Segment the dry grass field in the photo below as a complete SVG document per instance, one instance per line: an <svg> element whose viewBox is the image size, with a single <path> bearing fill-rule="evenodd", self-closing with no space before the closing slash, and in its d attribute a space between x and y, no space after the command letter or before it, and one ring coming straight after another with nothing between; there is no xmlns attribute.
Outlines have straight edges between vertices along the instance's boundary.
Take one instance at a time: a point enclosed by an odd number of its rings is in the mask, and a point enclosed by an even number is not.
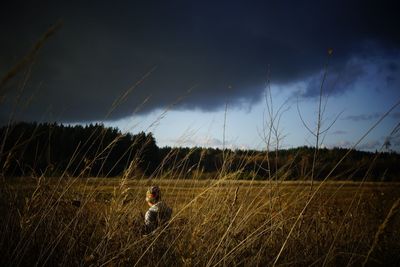
<svg viewBox="0 0 400 267"><path fill-rule="evenodd" d="M396 265L400 260L400 183L367 183L335 182L315 183L313 189L306 182L283 182L235 181L222 178L218 180L140 180L91 178L87 179L29 178L2 180L0 204L1 217L0 230L1 266L274 266L357 266ZM143 215L147 208L144 199L146 188L153 184L159 185L163 193L162 197L174 210L172 221L148 235L141 234Z"/></svg>

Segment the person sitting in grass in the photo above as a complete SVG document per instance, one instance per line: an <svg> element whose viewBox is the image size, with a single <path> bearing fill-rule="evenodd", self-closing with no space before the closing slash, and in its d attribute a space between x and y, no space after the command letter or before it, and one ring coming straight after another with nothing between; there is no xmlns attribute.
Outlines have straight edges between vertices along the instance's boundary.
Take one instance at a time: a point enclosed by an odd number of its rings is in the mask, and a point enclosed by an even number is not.
<svg viewBox="0 0 400 267"><path fill-rule="evenodd" d="M150 207L145 215L145 233L150 233L156 229L163 224L169 221L171 217L172 213L172 209L165 204L165 202L161 201L161 192L159 186L151 186L146 193L146 201Z"/></svg>

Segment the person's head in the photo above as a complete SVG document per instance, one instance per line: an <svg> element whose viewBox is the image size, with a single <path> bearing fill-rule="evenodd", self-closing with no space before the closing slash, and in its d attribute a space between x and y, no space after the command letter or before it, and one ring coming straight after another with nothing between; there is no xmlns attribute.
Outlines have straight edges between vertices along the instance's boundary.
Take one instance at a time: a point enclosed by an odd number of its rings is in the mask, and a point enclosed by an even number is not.
<svg viewBox="0 0 400 267"><path fill-rule="evenodd" d="M146 202L151 206L155 204L161 200L161 192L159 187L157 186L153 186L149 187L146 193Z"/></svg>

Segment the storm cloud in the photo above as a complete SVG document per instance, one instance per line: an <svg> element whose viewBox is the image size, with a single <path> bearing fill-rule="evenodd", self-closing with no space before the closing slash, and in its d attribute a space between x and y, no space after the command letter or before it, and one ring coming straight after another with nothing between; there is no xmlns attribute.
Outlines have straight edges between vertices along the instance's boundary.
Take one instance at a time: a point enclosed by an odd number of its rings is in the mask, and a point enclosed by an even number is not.
<svg viewBox="0 0 400 267"><path fill-rule="evenodd" d="M369 65L378 64L387 82L383 90L393 90L398 84L399 66L395 59L400 59L400 37L398 33L399 23L397 16L399 5L396 1L262 1L255 3L235 1L119 1L114 3L102 1L92 1L81 3L68 1L31 3L16 2L8 3L0 19L2 34L0 38L0 75L4 76L29 50L36 40L55 22L62 18L63 26L46 43L33 63L1 89L0 121L4 122L12 112L15 120L52 120L71 122L119 119L130 115L135 111L142 114L174 104L173 109L197 109L208 111L219 109L229 100L233 105L250 104L259 101L268 73L273 84L286 85L294 82L307 81L302 97L314 97L319 93L320 77L327 63L329 71L329 86L334 94L339 94L351 89L355 82L365 76ZM27 84L22 83L24 74L28 75ZM114 102L119 99L117 107L110 112ZM334 53L328 58L327 52L331 47Z"/></svg>

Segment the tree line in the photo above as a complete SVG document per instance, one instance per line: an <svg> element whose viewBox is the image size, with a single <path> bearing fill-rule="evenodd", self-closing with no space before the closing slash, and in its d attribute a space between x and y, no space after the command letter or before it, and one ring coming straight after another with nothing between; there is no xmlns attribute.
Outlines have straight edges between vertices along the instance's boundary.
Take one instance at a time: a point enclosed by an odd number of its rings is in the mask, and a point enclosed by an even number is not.
<svg viewBox="0 0 400 267"><path fill-rule="evenodd" d="M282 149L277 151L237 150L197 147L193 148L171 147L158 147L152 134L141 132L137 134L123 133L117 129L98 124L68 126L56 123L19 123L0 127L0 169L3 177L40 175L51 176L96 177L113 177L125 175L130 178L141 178L158 177L192 179L210 179L217 178L222 175L230 174L233 179L282 180L307 180L311 172L314 152L314 148L305 146L291 149ZM332 179L343 180L399 181L400 167L400 155L394 152L376 153L336 148L331 149L319 149L314 170L316 180L321 180L328 176Z"/></svg>

